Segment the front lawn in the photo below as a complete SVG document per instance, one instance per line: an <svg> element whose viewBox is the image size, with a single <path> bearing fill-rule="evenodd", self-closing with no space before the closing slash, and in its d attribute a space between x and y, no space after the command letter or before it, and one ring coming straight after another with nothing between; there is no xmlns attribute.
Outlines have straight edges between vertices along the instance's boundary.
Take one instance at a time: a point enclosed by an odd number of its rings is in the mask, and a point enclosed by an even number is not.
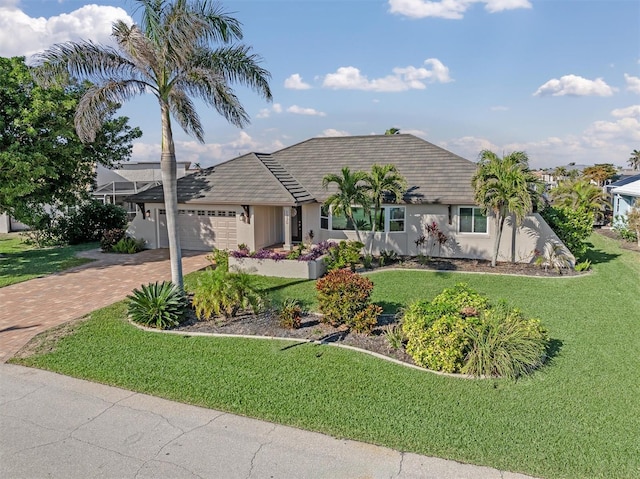
<svg viewBox="0 0 640 479"><path fill-rule="evenodd" d="M551 478L640 478L640 384L637 379L640 362L640 255L622 250L612 241L594 234L594 274L570 278L524 278L417 271L389 271L370 274L375 286L373 299L389 311L417 298L432 298L444 288L461 281L492 298L504 298L523 309L526 315L542 318L558 350L550 364L530 377L514 382L503 380L472 380L444 377L399 366L367 355L328 346L251 339L191 337L144 332L125 322L126 308L122 302L96 312L61 341L53 352L36 355L16 362L181 401L414 452ZM273 297L300 296L312 307L315 283L281 279L271 282Z"/></svg>
<svg viewBox="0 0 640 479"><path fill-rule="evenodd" d="M62 247L43 248L39 249L25 243L22 237L16 233L0 234L0 287L6 286L74 267L91 261L91 260L74 256L77 252L98 247L96 243Z"/></svg>

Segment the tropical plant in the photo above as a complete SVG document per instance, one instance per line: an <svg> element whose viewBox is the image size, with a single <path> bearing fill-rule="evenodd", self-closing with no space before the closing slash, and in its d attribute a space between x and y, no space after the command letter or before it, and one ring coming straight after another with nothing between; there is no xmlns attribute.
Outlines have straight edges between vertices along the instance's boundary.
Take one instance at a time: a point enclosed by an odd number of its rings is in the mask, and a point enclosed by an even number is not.
<svg viewBox="0 0 640 479"><path fill-rule="evenodd" d="M328 271L345 268L349 268L354 271L361 258L360 252L364 246L361 242L353 241L341 241L341 242L327 250L327 254L324 260Z"/></svg>
<svg viewBox="0 0 640 479"><path fill-rule="evenodd" d="M583 272L587 271L591 269L592 263L589 259L586 259L586 260L579 262L575 264L574 268L576 272Z"/></svg>
<svg viewBox="0 0 640 479"><path fill-rule="evenodd" d="M592 212L596 218L603 216L605 210L608 205L608 195L599 187L593 184L589 180L582 178L574 179L562 183L550 191L550 197L552 205L584 210Z"/></svg>
<svg viewBox="0 0 640 479"><path fill-rule="evenodd" d="M514 379L529 373L543 365L545 359L549 340L547 333L536 319L526 319L520 310L508 306L503 302L496 306L483 312L479 323L470 328L466 329L466 335L470 345L461 372L478 377L501 377Z"/></svg>
<svg viewBox="0 0 640 479"><path fill-rule="evenodd" d="M322 184L323 188L328 189L330 185L335 184L337 188L336 192L331 194L324 202L324 206L331 209L332 214L339 215L344 214L354 227L358 241L362 244L362 240L357 223L354 218L354 207L361 207L366 215L370 209L370 200L367 194L366 183L368 176L366 172L360 171L352 172L349 167L344 166L341 171L341 174L328 174L323 177Z"/></svg>
<svg viewBox="0 0 640 479"><path fill-rule="evenodd" d="M181 253L176 225L178 212L176 158L171 121L171 116L187 133L204 142L204 129L191 97L196 97L215 109L232 124L242 127L249 123L249 117L230 85L235 82L250 88L270 101L271 93L268 83L269 73L259 66L261 59L245 45L232 43L242 38L241 24L222 10L218 5L206 0L133 0L140 7L141 23L129 26L121 20L113 23L112 34L118 49L85 41L58 44L35 56L36 78L44 85L65 83L69 76L93 82L80 101L75 116L76 129L81 141L92 142L102 123L109 106L150 92L158 99L162 132L161 153L161 167L167 223L172 280L180 288L183 284ZM215 42L222 44L216 48L211 45Z"/></svg>
<svg viewBox="0 0 640 479"><path fill-rule="evenodd" d="M140 289L134 289L131 295L127 297L129 301L128 306L128 314L132 321L151 327L162 329L170 328L178 325L183 319L187 309L188 303L185 295L182 289L170 282L166 282L159 283L157 282L146 285L142 285Z"/></svg>
<svg viewBox="0 0 640 479"><path fill-rule="evenodd" d="M627 216L627 221L629 228L635 231L638 244L640 247L640 205L632 208L628 211Z"/></svg>
<svg viewBox="0 0 640 479"><path fill-rule="evenodd" d="M493 214L497 228L491 265L495 267L497 259L505 221L508 216L513 215L515 226L520 225L525 216L531 212L537 196L538 179L529 171L527 155L519 150L501 158L489 150L483 150L480 154L480 158L476 172L472 179L472 184L475 191L475 202L479 204L486 215Z"/></svg>
<svg viewBox="0 0 640 479"><path fill-rule="evenodd" d="M382 165L374 164L364 180L365 185L365 189L368 193L373 207L372 230L371 241L369 247L369 255L373 254L372 253L376 230L384 228L384 218L379 214L381 209L383 200L387 199L391 199L397 203L401 202L407 187L406 179L398 171L394 164L390 164Z"/></svg>
<svg viewBox="0 0 640 479"><path fill-rule="evenodd" d="M303 311L298 300L293 298L286 298L279 309L278 314L279 321L281 326L288 329L298 329L301 324L301 319Z"/></svg>
<svg viewBox="0 0 640 479"><path fill-rule="evenodd" d="M566 167L564 166L559 166L555 168L554 168L552 173L555 178L557 182L559 182L565 179L568 175L568 171Z"/></svg>
<svg viewBox="0 0 640 479"><path fill-rule="evenodd" d="M127 236L125 236L122 238L112 246L112 252L116 253L125 254L134 254L143 251L146 244L146 242L143 238L137 239Z"/></svg>
<svg viewBox="0 0 640 479"><path fill-rule="evenodd" d="M639 170L640 170L640 150L634 149L631 153L630 157L627 161L629 165L634 171Z"/></svg>
<svg viewBox="0 0 640 479"><path fill-rule="evenodd" d="M359 332L369 332L377 323L377 317L382 311L380 307L370 304L370 296L373 289L373 283L370 279L346 269L338 269L330 272L325 276L317 281L316 286L319 308L323 315L322 321L335 326L345 325Z"/></svg>
<svg viewBox="0 0 640 479"><path fill-rule="evenodd" d="M227 272L222 269L206 270L198 279L192 300L192 304L199 319L206 320L222 315L226 318L235 317L241 310L250 309L254 314L260 311L263 305L263 297L252 276L243 272Z"/></svg>
<svg viewBox="0 0 640 479"><path fill-rule="evenodd" d="M385 135L393 135L400 134L400 129L393 127L391 128L390 128L385 131Z"/></svg>
<svg viewBox="0 0 640 479"><path fill-rule="evenodd" d="M535 264L544 267L545 271L551 268L559 274L562 274L562 270L571 268L571 260L565 251L564 245L554 242L549 242L545 244L543 253L535 259Z"/></svg>
<svg viewBox="0 0 640 479"><path fill-rule="evenodd" d="M606 180L611 179L617 175L618 169L612 164L607 163L603 164L597 164L584 168L582 173L584 177L597 183L597 186L602 186L605 184Z"/></svg>

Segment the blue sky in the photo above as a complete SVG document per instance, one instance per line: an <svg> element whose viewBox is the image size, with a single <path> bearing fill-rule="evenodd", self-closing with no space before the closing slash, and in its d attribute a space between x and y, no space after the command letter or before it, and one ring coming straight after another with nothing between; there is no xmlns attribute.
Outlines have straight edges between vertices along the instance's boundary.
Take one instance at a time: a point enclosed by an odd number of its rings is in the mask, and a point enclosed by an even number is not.
<svg viewBox="0 0 640 479"><path fill-rule="evenodd" d="M228 124L216 112L202 107L199 111L206 129L205 144L201 146L174 126L178 158L208 166L250 151L270 152L316 136L380 134L392 126L419 136L473 161L484 147L502 154L521 149L528 153L533 168L548 167L569 163L588 164L608 162L624 167L632 149L640 149L640 3L636 0L346 0L314 0L262 1L237 0L221 2L244 26L245 42L264 58L263 66L272 73L273 103L267 103L252 92L239 87L236 91L251 117L251 125L242 131ZM133 1L35 0L0 0L0 56L30 55L54 43L82 38L108 42L111 22L119 17L135 21ZM151 96L130 102L121 109L145 134L135 146L133 160L152 161L159 159L159 132L158 107Z"/></svg>

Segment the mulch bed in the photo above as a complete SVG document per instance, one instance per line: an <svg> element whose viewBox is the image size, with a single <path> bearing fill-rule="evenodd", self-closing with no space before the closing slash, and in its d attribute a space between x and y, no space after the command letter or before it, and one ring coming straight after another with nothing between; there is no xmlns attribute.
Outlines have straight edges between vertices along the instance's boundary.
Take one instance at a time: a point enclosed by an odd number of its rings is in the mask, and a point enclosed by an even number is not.
<svg viewBox="0 0 640 479"><path fill-rule="evenodd" d="M637 242L631 242L621 239L616 231L608 228L601 228L594 230L599 234L608 238L616 240L621 248L624 249L634 251L640 253L640 247Z"/></svg>

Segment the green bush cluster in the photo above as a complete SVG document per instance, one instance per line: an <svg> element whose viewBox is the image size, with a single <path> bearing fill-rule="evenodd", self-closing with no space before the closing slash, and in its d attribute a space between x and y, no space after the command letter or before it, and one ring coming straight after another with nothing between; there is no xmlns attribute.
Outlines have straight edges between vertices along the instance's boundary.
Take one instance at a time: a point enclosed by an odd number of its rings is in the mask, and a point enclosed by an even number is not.
<svg viewBox="0 0 640 479"><path fill-rule="evenodd" d="M131 295L127 297L129 299L128 308L129 317L135 322L142 324L149 327L154 327L160 329L166 329L177 326L184 318L188 306L188 302L183 291L171 282L165 282L159 283L157 282L146 285L142 285L140 289L134 289Z"/></svg>
<svg viewBox="0 0 640 479"><path fill-rule="evenodd" d="M328 271L336 270L345 268L349 268L354 272L356 265L360 262L361 256L361 252L364 246L363 243L356 241L340 241L336 247L329 249L327 255L324 259Z"/></svg>
<svg viewBox="0 0 640 479"><path fill-rule="evenodd" d="M78 244L96 241L100 241L104 231L114 229L124 229L127 224L127 216L126 212L122 207L111 204L105 204L96 200L90 200L66 214L62 216L56 217L52 223L52 235L58 243Z"/></svg>
<svg viewBox="0 0 640 479"><path fill-rule="evenodd" d="M102 252L112 252L114 245L124 238L126 234L126 230L122 228L113 228L104 231L100 240L100 244Z"/></svg>
<svg viewBox="0 0 640 479"><path fill-rule="evenodd" d="M134 254L140 252L144 250L146 244L145 240L141 238L137 239L127 236L125 236L112 246L111 250L115 253L124 254Z"/></svg>
<svg viewBox="0 0 640 479"><path fill-rule="evenodd" d="M472 290L462 282L451 288L447 288L430 302L423 300L412 303L404 311L402 329L407 341L406 350L417 364L430 369L452 373L461 372L475 376L516 377L537 368L544 359L549 338L538 320L525 318L521 312L502 303L492 306L487 298Z"/></svg>
<svg viewBox="0 0 640 479"><path fill-rule="evenodd" d="M369 279L347 269L335 269L317 281L316 285L319 308L323 315L323 321L336 327L344 325L353 330L367 334L371 332L377 324L377 318L382 312L382 308L370 303L370 296L373 289L373 282Z"/></svg>
<svg viewBox="0 0 640 479"><path fill-rule="evenodd" d="M547 206L540 214L553 230L559 238L576 258L581 258L587 253L587 246L586 242L592 232L595 217L593 212L582 209L575 209L562 206L557 207L551 206Z"/></svg>
<svg viewBox="0 0 640 479"><path fill-rule="evenodd" d="M230 272L220 268L204 272L199 278L192 299L192 304L199 319L206 320L222 315L226 318L234 317L242 310L250 309L255 313L259 312L263 305L263 297L252 276L243 272Z"/></svg>
<svg viewBox="0 0 640 479"><path fill-rule="evenodd" d="M279 322L282 327L289 329L297 329L300 327L303 310L298 301L292 298L287 298L280 307L278 313Z"/></svg>

